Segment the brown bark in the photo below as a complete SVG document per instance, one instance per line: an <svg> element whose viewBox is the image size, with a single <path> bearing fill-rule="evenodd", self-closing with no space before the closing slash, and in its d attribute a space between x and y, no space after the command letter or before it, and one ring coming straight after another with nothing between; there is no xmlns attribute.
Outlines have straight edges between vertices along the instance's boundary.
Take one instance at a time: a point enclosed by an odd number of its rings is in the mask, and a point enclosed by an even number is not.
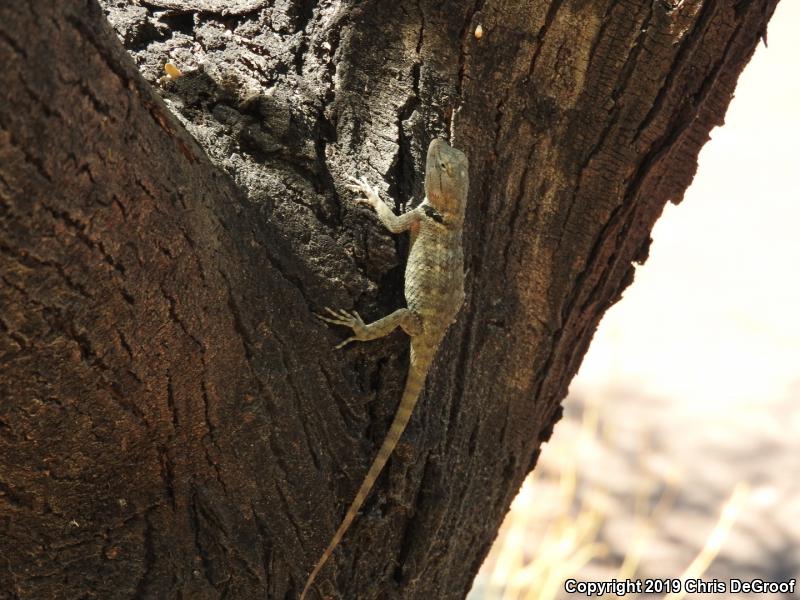
<svg viewBox="0 0 800 600"><path fill-rule="evenodd" d="M698 151L726 110L737 78L757 44L777 0L668 2L440 2L436 0L341 2L152 0L135 6L108 2L109 17L138 64L122 49L94 0L0 4L0 437L0 598L294 598L348 505L389 424L404 378L408 344L402 335L333 352L344 332L323 325L311 314L325 305L357 309L369 320L401 306L404 241L391 238L344 187L346 174L363 174L404 205L420 200L426 142L446 133L471 159L471 190L467 215L467 304L445 341L416 414L372 496L320 580L320 592L335 598L460 598L465 595L510 502L560 415L560 402L603 313L633 279L633 263L645 261L652 226L668 200L678 202L694 173ZM168 60L185 72L157 94L151 86Z"/></svg>

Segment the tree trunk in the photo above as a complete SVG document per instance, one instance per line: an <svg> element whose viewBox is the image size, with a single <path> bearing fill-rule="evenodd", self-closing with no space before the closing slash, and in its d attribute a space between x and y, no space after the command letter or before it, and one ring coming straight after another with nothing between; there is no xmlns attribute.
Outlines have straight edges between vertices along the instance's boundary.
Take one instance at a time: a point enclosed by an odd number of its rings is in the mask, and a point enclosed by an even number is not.
<svg viewBox="0 0 800 600"><path fill-rule="evenodd" d="M445 137L469 156L471 182L466 224L467 302L443 344L412 422L359 517L317 582L324 598L464 598L512 498L561 414L560 403L605 310L616 301L647 254L651 228L667 200L678 202L693 176L698 152L712 127L721 123L738 76L757 44L777 0L598 2L382 1L149 0L138 5L108 2L105 10L139 67L120 45L95 0L3 3L0 7L0 535L0 598L296 598L308 572L330 539L387 430L404 382L408 341L402 334L333 351L346 333L313 317L325 306L357 310L370 321L403 305L402 274L407 240L390 236L346 187L346 175L364 175L402 209L422 200L424 152L431 137ZM176 65L184 75L156 84L166 61Z"/></svg>

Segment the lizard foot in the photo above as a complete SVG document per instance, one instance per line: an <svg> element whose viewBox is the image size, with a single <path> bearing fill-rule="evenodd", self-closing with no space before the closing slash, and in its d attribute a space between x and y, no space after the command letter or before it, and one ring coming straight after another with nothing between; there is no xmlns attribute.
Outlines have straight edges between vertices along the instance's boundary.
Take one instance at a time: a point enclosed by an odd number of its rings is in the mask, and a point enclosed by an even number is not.
<svg viewBox="0 0 800 600"><path fill-rule="evenodd" d="M378 193L368 182L364 177L359 178L348 176L348 179L352 184L345 186L352 191L363 193L365 197L356 199L358 203L365 204L375 208L380 201Z"/></svg>
<svg viewBox="0 0 800 600"><path fill-rule="evenodd" d="M317 317L326 322L351 328L354 335L337 345L334 349L339 349L351 342L356 341L365 341L370 339L367 335L367 327L358 313L354 310L352 313L342 310L335 311L325 306L325 310L332 316L325 316L320 314L316 314Z"/></svg>

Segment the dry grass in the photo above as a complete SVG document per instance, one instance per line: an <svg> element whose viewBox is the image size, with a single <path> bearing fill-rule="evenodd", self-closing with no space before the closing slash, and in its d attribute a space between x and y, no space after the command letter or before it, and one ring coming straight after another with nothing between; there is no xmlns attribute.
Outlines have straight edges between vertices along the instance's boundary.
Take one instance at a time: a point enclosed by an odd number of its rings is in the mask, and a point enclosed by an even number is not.
<svg viewBox="0 0 800 600"><path fill-rule="evenodd" d="M627 498L620 499L602 484L609 479L582 471L582 456L597 454L612 438L611 432L601 427L598 411L589 405L583 412L581 422L568 437L570 444L548 449L550 456L557 456L559 464L554 468L546 461L526 480L513 504L492 550L469 596L469 600L551 600L565 596L564 583L567 579L587 580L636 579L642 560L659 531L659 524L676 503L679 477L673 468L658 480L643 467L648 451L637 452L636 478L638 489ZM683 579L702 577L720 550L748 495L747 487L742 483L735 488L722 509L716 525L694 559L679 577ZM603 536L603 529L611 519L633 519L623 558L615 557ZM665 600L680 600L684 593L666 595Z"/></svg>

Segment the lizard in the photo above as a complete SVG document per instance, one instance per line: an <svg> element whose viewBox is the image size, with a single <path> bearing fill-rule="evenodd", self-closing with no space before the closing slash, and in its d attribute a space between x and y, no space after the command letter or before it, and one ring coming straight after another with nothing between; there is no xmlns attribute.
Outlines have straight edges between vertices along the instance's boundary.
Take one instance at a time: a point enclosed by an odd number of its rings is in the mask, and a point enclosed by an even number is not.
<svg viewBox="0 0 800 600"><path fill-rule="evenodd" d="M399 309L373 323L365 324L358 313L326 308L328 316L318 315L323 321L351 328L353 335L337 345L337 350L354 341L367 341L386 336L399 326L410 336L410 360L404 391L388 432L341 523L308 577L299 600L305 599L315 579L345 535L392 453L406 427L421 392L437 349L450 325L455 321L465 297L462 234L468 188L468 161L466 155L440 139L433 139L429 145L426 158L425 197L422 203L410 211L397 216L365 179L350 178L349 189L364 194L358 201L372 207L383 225L392 233L410 232L410 247L406 266L404 291L407 307Z"/></svg>

